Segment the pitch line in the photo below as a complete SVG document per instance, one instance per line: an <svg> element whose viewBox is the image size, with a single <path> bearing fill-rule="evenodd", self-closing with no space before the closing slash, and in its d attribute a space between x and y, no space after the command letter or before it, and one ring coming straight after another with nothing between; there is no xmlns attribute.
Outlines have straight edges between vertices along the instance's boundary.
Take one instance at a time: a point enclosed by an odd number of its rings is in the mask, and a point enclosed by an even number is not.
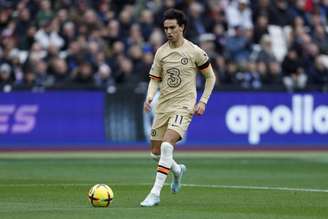
<svg viewBox="0 0 328 219"><path fill-rule="evenodd" d="M323 193L328 193L328 189L324 189L302 188L283 187L267 186L257 186L235 185L212 185L192 184L182 184L182 186L187 187L209 188L218 189L233 189L254 190L263 190L280 191L301 192ZM90 183L62 183L60 184L0 184L0 187L38 187L36 186L45 187L56 187L61 186L59 187L72 186L91 186L94 184ZM117 186L152 186L152 184L148 183L125 184L120 184L114 183L112 184L108 184L112 187ZM170 184L165 184L168 185Z"/></svg>
<svg viewBox="0 0 328 219"><path fill-rule="evenodd" d="M182 184L183 186L190 187L209 188L228 189L235 189L254 190L266 190L281 191L285 191L304 192L325 193L328 193L328 189L321 189L303 188L299 188L283 187L279 187L259 186L252 186L232 185L209 185L189 184Z"/></svg>

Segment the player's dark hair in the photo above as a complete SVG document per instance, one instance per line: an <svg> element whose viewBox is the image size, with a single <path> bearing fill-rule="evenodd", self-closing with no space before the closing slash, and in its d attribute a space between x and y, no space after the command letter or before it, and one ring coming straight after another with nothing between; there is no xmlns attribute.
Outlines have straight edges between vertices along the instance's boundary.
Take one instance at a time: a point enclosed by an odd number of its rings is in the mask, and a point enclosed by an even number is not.
<svg viewBox="0 0 328 219"><path fill-rule="evenodd" d="M163 25L165 20L170 19L176 19L179 26L182 27L180 26L184 25L184 32L186 31L187 23L187 18L185 14L181 11L176 9L169 9L164 12L163 22L162 20L162 27Z"/></svg>

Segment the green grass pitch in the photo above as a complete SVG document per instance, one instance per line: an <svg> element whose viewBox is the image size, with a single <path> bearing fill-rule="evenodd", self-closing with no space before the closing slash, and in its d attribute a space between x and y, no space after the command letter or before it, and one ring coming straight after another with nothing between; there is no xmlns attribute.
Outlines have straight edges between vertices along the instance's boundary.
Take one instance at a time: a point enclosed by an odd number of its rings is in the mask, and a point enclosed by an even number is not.
<svg viewBox="0 0 328 219"><path fill-rule="evenodd" d="M152 208L140 208L139 204L147 194L154 180L156 165L147 152L83 152L55 153L0 153L0 219L55 219L59 218L78 219L101 219L106 218L125 219L129 218L138 219L172 219L176 218L199 219L216 218L233 219L305 219L328 218L328 152L288 152L283 153L273 152L194 152L176 153L176 160L185 163L188 169L183 181L184 185L181 192L172 195L167 184L162 192L160 205ZM114 200L109 208L93 208L88 201L87 194L90 187L98 183L104 183L110 185L115 194ZM172 180L169 176L168 183Z"/></svg>

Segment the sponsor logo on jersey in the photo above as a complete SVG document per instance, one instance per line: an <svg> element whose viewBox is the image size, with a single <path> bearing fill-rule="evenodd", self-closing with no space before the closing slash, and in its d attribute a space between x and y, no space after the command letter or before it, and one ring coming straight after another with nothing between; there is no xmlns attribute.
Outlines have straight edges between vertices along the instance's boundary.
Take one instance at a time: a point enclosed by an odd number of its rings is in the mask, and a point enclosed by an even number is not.
<svg viewBox="0 0 328 219"><path fill-rule="evenodd" d="M169 75L167 81L168 86L172 88L174 88L178 87L181 83L180 70L176 68L171 68L167 70L167 74Z"/></svg>

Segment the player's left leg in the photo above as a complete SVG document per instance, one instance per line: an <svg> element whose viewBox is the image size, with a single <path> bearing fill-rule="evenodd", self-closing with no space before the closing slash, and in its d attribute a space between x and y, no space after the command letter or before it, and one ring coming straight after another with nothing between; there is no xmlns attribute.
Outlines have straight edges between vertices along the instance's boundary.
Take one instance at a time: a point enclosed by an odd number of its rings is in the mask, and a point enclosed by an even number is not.
<svg viewBox="0 0 328 219"><path fill-rule="evenodd" d="M177 140L181 140L184 137L187 130L192 119L192 113L188 111L185 111L181 110L183 111L178 111L173 114L174 115L170 117L170 119L168 123L168 129L174 131L179 134L180 138ZM187 169L185 165L181 164L176 168L179 169L175 172L172 171L174 176L172 179L171 188L172 193L176 193L180 191L181 187L182 176L183 176ZM173 170L173 165L172 168Z"/></svg>
<svg viewBox="0 0 328 219"><path fill-rule="evenodd" d="M150 207L159 204L160 198L159 200L161 190L166 180L168 173L169 173L172 166L173 160L173 156L174 146L179 139L180 139L180 135L176 131L168 129L165 133L163 141L161 145L161 154L160 159L158 165L156 177L155 182L149 194L144 201L140 203L141 206L146 207Z"/></svg>
<svg viewBox="0 0 328 219"><path fill-rule="evenodd" d="M151 153L150 155L153 160L158 163L160 159L161 149L160 150L162 142L161 140L152 140L151 143ZM181 165L179 164L173 159L173 164L172 162L171 170L173 174L174 178L176 178L180 175L181 171Z"/></svg>

